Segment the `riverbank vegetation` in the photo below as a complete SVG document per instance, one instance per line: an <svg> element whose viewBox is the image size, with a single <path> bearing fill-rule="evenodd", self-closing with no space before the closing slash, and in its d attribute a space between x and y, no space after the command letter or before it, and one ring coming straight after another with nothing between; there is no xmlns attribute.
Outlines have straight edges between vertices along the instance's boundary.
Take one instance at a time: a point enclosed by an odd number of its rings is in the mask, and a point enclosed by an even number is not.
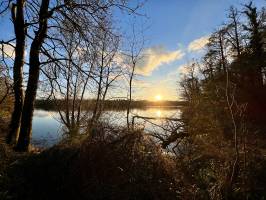
<svg viewBox="0 0 266 200"><path fill-rule="evenodd" d="M243 6L242 12L232 7L231 7L228 13L228 21L211 34L206 48L206 52L201 61L192 63L187 66L187 73L182 79L181 84L184 99L187 99L188 104L183 113L183 117L186 122L186 130L188 137L193 138L192 152L191 156L195 159L195 163L191 163L192 169L190 170L195 177L200 176L202 177L194 184L198 185L199 192L205 197L208 193L209 198L216 199L264 199L266 189L265 174L264 170L266 166L265 147L265 124L266 120L265 116L266 100L265 96L266 92L265 81L266 57L265 35L266 31L265 26L265 13L264 9L260 10L251 3Z"/></svg>
<svg viewBox="0 0 266 200"><path fill-rule="evenodd" d="M154 144L154 142L144 137L142 133L138 131L129 133L125 130L118 130L115 139L112 135L104 140L99 137L85 139L82 143L62 144L45 151L40 154L36 154L28 155L15 163L7 170L8 180L5 185L7 193L6 197L10 196L16 199L55 199L59 198L70 199L162 199L167 195L168 199L175 199L178 186L181 185L173 176L176 171L175 162L169 157L163 156L159 147ZM97 133L102 135L107 133L97 129Z"/></svg>
<svg viewBox="0 0 266 200"><path fill-rule="evenodd" d="M188 63L178 84L181 94L182 102L170 101L134 101L132 97L132 83L135 77L135 67L140 57L144 41L138 41L135 32L127 50L121 48L122 37L114 26L112 19L112 9L119 9L133 16L143 4L133 6L125 1L59 1L53 2L48 0L36 1L18 0L0 4L1 14L11 11L15 33L15 37L9 41L1 41L2 45L13 45L16 57L2 53L0 84L0 199L152 199L182 199L240 200L245 199L254 200L266 198L266 129L265 125L266 97L266 50L265 8L257 8L251 3L244 5L241 10L231 7L226 22L210 35L204 54L200 60ZM66 136L60 143L49 149L38 149L31 146L32 122L34 107L58 110L60 117L60 121L66 129ZM148 132L129 115L131 108L144 108L148 106L182 106L182 114L176 118L166 118L160 126L161 132ZM100 119L106 109L127 109L127 123L123 128ZM125 100L108 100L107 96L120 88L115 85L125 77L127 95ZM24 65L29 65L29 73L26 81L23 76ZM26 37L31 51L25 55ZM35 100L38 92L47 100ZM13 78L9 77L10 64L13 68ZM23 86L23 80L27 83L25 92ZM147 121L154 119L140 116ZM94 100L86 100L88 95Z"/></svg>

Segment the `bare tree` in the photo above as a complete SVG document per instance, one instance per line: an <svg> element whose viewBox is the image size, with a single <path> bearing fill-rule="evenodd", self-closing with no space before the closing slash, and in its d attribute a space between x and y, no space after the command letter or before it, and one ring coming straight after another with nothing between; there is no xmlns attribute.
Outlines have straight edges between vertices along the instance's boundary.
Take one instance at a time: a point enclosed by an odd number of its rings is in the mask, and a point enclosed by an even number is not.
<svg viewBox="0 0 266 200"><path fill-rule="evenodd" d="M212 60L216 62L216 69L220 74L221 70L225 76L226 72L227 61L226 52L227 54L226 50L227 46L225 38L226 29L223 27L220 29L212 34L207 45L207 46L209 50L209 56L212 56L216 59Z"/></svg>
<svg viewBox="0 0 266 200"><path fill-rule="evenodd" d="M239 17L239 12L236 8L232 7L230 7L229 13L228 17L230 21L228 25L227 26L226 33L227 37L226 38L231 45L232 46L232 50L233 54L235 51L238 58L239 57L241 53L243 48L242 45L242 41L243 37L241 34L241 30L242 28L239 20L240 16Z"/></svg>
<svg viewBox="0 0 266 200"><path fill-rule="evenodd" d="M42 70L48 79L53 97L57 105L61 120L68 130L71 135L76 135L79 131L80 128L89 128L99 119L104 108L104 101L110 88L115 80L121 75L121 67L115 63L115 56L119 46L119 38L113 31L111 25L111 21L103 14L101 19L94 28L83 27L82 31L87 34L81 34L76 32L74 26L71 30L71 23L63 21L68 28L60 31L59 38L57 35L57 43L56 48L62 47L60 50L65 56L64 60L59 61L54 58L50 60L54 62L45 67L45 70ZM82 105L86 102L84 98L92 97L94 90L96 90L96 99L91 116L90 110L92 105L86 105L86 110L82 109Z"/></svg>
<svg viewBox="0 0 266 200"><path fill-rule="evenodd" d="M187 73L183 75L182 80L181 78L180 84L182 92L182 96L184 100L188 102L189 104L194 105L198 103L196 102L200 99L198 97L200 96L201 92L200 82L199 79L196 74L196 68L198 67L197 63L193 63L186 66L186 69Z"/></svg>
<svg viewBox="0 0 266 200"><path fill-rule="evenodd" d="M101 17L103 13L108 13L108 8L120 5L116 2L111 1L101 2L94 1L76 2L68 1L54 6L50 9L49 6L50 0L42 0L39 10L39 14L37 15L38 21L37 20L38 27L35 31L35 35L32 41L30 53L30 65L29 76L25 99L23 110L22 118L20 135L17 146L17 149L23 151L28 150L31 134L31 127L33 112L34 101L36 97L37 88L38 84L40 68L40 63L39 59L40 51L45 39L50 36L47 36L47 30L53 27L53 21L55 27L61 26L55 22L55 18L63 18L69 21L72 26L81 34L85 33L83 32L84 26L90 26L97 25L98 21ZM35 4L30 4L34 8ZM48 25L49 18L51 24Z"/></svg>
<svg viewBox="0 0 266 200"><path fill-rule="evenodd" d="M115 57L117 54L119 47L119 37L113 34L112 33L110 23L106 18L102 22L98 32L99 32L97 39L100 42L95 42L98 44L97 51L97 58L96 74L95 72L96 78L97 92L96 96L96 100L92 115L91 122L91 126L94 126L95 121L99 120L100 117L104 108L104 102L106 98L107 93L110 87L116 79L120 76L122 71L120 65L119 67L115 61Z"/></svg>
<svg viewBox="0 0 266 200"><path fill-rule="evenodd" d="M22 114L21 125L20 132L16 149L20 151L27 151L29 147L31 137L32 127L32 121L34 106L38 85L39 76L40 70L40 59L39 59L41 47L46 35L48 27L48 17L52 14L48 12L50 0L43 0L40 7L39 14L38 24L39 26L35 33L35 37L34 37L30 48L29 71L29 76L27 86Z"/></svg>
<svg viewBox="0 0 266 200"><path fill-rule="evenodd" d="M14 105L11 121L9 127L9 133L7 134L6 141L8 143L15 143L18 137L19 132L20 128L20 123L23 105L24 96L23 91L23 75L24 57L26 38L26 26L24 20L24 10L25 0L18 0L12 4L11 12L12 20L14 27L15 35L15 39L16 43L14 48L15 50L15 58L13 68L13 87L15 100ZM11 1L7 4L10 5ZM4 9L5 11L8 9ZM10 42L14 40L10 40Z"/></svg>
<svg viewBox="0 0 266 200"><path fill-rule="evenodd" d="M88 88L88 84L92 77L95 61L95 53L88 48L87 43L84 43L84 39L78 36L72 28L72 31L62 31L60 40L61 50L65 56L65 61L61 61L60 63L51 63L45 67L42 71L45 74L50 85L49 89L51 92L50 97L51 95L56 103L58 112L59 112L62 123L65 125L69 134L74 135L78 134L80 126L82 126L82 124L88 116L88 113L81 113L85 93Z"/></svg>
<svg viewBox="0 0 266 200"><path fill-rule="evenodd" d="M137 62L141 59L142 55L141 54L143 50L144 44L144 40L143 38L139 41L135 32L135 30L134 25L132 29L133 31L132 42L131 40L129 48L129 52L128 54L126 53L125 55L128 68L129 83L128 96L127 115L127 128L130 129L131 122L130 121L130 113L132 98L132 88L133 82L135 75L136 68Z"/></svg>
<svg viewBox="0 0 266 200"><path fill-rule="evenodd" d="M8 136L7 141L10 141L20 127L20 132L16 149L20 151L24 151L28 150L31 136L31 131L34 102L36 97L41 67L52 62L57 63L65 59L63 54L62 56L57 46L58 40L53 33L65 29L60 22L64 21L68 21L69 25L84 38L88 38L87 35L93 34L94 27L98 26L101 20L104 15L111 18L111 8L117 7L116 8L125 10L131 13L136 13L136 10L143 4L138 4L134 7L128 7L126 1L114 0L116 1L110 0L99 1L95 0L91 1L87 0L67 1L61 1L61 0L53 2L49 0L45 0L39 1L35 0L31 1L21 0L17 0L15 4L12 7L12 14L15 30L16 44L15 48L16 54L14 65L14 89L17 96L16 100L18 109L14 109L20 113L14 115L11 125L15 121L17 125L9 126L15 129ZM24 51L26 38L30 47L29 58L29 76L27 82L27 86L25 94L24 105L23 102L23 94L22 85L23 79L22 74L24 62ZM7 11L9 6L13 1L6 1L0 3L0 15ZM13 39L8 42L10 43L15 40ZM20 121L21 112L23 114ZM90 27L92 31L88 31Z"/></svg>

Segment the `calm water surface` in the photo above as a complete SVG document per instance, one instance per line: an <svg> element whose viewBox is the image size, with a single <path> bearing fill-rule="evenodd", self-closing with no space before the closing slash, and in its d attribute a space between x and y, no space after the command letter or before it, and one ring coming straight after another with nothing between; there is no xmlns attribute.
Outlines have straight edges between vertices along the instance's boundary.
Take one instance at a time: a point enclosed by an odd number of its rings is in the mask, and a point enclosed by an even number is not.
<svg viewBox="0 0 266 200"><path fill-rule="evenodd" d="M60 122L60 117L58 113L54 111L38 110L38 109L34 111L32 141L33 145L40 147L49 147L59 142L64 136L63 126ZM168 108L152 107L144 110L135 109L131 111L131 115L137 115L147 117L156 117L159 119L152 121L159 125L163 122L162 118L166 117L173 118L180 116L180 108L172 108L170 109ZM102 120L105 120L112 124L119 125L126 125L126 111L107 111L102 115ZM136 119L136 122L139 126L143 126L146 131L152 130L161 131L159 128L151 124L140 119Z"/></svg>

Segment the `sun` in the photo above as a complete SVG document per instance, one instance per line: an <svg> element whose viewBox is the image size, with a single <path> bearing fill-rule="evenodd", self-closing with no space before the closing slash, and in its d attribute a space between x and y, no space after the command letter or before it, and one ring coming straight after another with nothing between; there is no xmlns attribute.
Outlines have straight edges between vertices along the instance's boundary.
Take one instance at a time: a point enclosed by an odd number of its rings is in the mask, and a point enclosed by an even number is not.
<svg viewBox="0 0 266 200"><path fill-rule="evenodd" d="M156 95L155 98L156 101L161 101L162 99L161 95Z"/></svg>

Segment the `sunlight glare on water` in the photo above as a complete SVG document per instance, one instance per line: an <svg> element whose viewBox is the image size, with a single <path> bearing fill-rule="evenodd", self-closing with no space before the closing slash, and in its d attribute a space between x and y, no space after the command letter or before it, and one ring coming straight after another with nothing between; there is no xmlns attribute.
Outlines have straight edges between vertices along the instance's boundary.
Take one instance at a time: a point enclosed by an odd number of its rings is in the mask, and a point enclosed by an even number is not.
<svg viewBox="0 0 266 200"><path fill-rule="evenodd" d="M32 140L34 145L40 147L48 147L58 143L63 136L62 124L60 122L60 117L57 112L53 111L40 110L36 109L34 112L33 125L33 129ZM135 116L152 117L159 118L151 121L157 124L161 124L164 120L161 118L167 117L172 118L180 116L180 109L175 108L152 107L145 109L133 109L131 112L131 117ZM126 111L105 111L102 116L102 120L108 123L113 124L119 126L126 126ZM151 124L141 119L136 119L136 124L141 124L145 126L145 130L147 131L152 128Z"/></svg>
<svg viewBox="0 0 266 200"><path fill-rule="evenodd" d="M156 111L156 117L159 117L160 118L162 113L161 112L159 109Z"/></svg>

